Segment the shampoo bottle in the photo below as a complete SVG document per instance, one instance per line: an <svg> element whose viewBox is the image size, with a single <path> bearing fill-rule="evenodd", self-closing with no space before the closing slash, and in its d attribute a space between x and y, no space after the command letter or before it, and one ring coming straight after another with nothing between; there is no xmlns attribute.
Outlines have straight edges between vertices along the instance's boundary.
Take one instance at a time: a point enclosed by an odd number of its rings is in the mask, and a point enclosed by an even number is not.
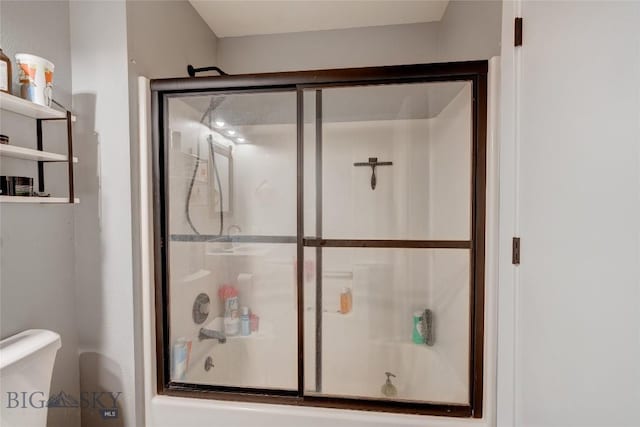
<svg viewBox="0 0 640 427"><path fill-rule="evenodd" d="M249 308L247 307L242 307L241 311L240 322L240 326L241 334L242 336L246 336L250 335L251 331L250 321Z"/></svg>
<svg viewBox="0 0 640 427"><path fill-rule="evenodd" d="M185 376L187 368L189 355L189 349L190 345L185 338L178 338L172 347L171 368L171 376L172 380L183 380Z"/></svg>
<svg viewBox="0 0 640 427"><path fill-rule="evenodd" d="M340 295L340 313L343 314L348 314L352 309L352 296L351 289L347 287L345 287Z"/></svg>

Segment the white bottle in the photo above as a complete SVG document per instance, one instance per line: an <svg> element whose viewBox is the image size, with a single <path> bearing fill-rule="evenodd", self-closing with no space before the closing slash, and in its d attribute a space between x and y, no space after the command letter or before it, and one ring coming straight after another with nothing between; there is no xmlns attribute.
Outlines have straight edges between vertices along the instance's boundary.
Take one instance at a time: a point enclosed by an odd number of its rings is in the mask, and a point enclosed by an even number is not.
<svg viewBox="0 0 640 427"><path fill-rule="evenodd" d="M234 336L238 335L240 327L240 320L238 317L226 316L224 318L224 331L226 336Z"/></svg>

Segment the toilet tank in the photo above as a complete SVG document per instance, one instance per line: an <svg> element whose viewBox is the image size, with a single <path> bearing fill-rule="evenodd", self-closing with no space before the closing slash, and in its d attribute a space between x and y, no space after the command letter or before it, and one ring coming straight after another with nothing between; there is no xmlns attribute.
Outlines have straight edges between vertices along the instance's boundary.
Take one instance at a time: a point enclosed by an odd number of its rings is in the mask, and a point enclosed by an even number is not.
<svg viewBox="0 0 640 427"><path fill-rule="evenodd" d="M47 403L56 353L61 346L60 336L56 333L48 330L31 329L20 333L0 341L0 392L2 396L2 405L0 409L0 427L45 427L47 418Z"/></svg>

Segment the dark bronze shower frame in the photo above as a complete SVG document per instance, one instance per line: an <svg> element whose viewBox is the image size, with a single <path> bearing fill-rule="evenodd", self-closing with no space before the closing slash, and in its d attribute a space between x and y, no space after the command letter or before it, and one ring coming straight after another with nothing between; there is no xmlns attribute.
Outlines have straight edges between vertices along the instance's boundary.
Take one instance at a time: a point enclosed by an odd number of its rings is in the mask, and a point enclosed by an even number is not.
<svg viewBox="0 0 640 427"><path fill-rule="evenodd" d="M481 418L483 409L484 299L486 176L487 92L488 61L477 61L309 71L189 78L156 79L151 81L152 109L155 290L157 379L157 393L165 395L265 403L418 414ZM168 146L165 125L168 98L172 96L270 92L279 91L297 92L297 236L257 236L256 241L275 241L297 243L298 390L263 389L191 384L171 381L169 374L169 283L168 242L170 238L168 223L169 202L166 187L168 180ZM323 88L408 83L446 82L449 81L468 81L472 83L473 104L472 115L472 158L471 239L443 241L433 240L361 240L323 239L319 215L322 208L321 168L316 171L316 221L318 237L303 237L303 214L303 133L304 124L303 99L304 91L316 91L316 155L321 154L322 147L321 136L321 92ZM417 248L450 248L470 250L470 310L469 404L465 405L315 396L304 395L304 357L303 263L304 247L315 247L319 253L322 247ZM321 297L321 286L317 286L316 297Z"/></svg>

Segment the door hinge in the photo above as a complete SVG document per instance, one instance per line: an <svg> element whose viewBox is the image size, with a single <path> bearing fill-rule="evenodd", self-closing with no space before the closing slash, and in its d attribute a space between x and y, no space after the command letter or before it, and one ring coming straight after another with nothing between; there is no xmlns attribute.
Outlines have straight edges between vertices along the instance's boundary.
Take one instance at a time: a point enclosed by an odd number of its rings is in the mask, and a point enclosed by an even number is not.
<svg viewBox="0 0 640 427"><path fill-rule="evenodd" d="M521 17L517 17L515 18L514 29L514 46L522 46L523 42L523 18Z"/></svg>
<svg viewBox="0 0 640 427"><path fill-rule="evenodd" d="M520 238L518 237L513 237L512 242L512 264L517 265L521 264L520 263Z"/></svg>

